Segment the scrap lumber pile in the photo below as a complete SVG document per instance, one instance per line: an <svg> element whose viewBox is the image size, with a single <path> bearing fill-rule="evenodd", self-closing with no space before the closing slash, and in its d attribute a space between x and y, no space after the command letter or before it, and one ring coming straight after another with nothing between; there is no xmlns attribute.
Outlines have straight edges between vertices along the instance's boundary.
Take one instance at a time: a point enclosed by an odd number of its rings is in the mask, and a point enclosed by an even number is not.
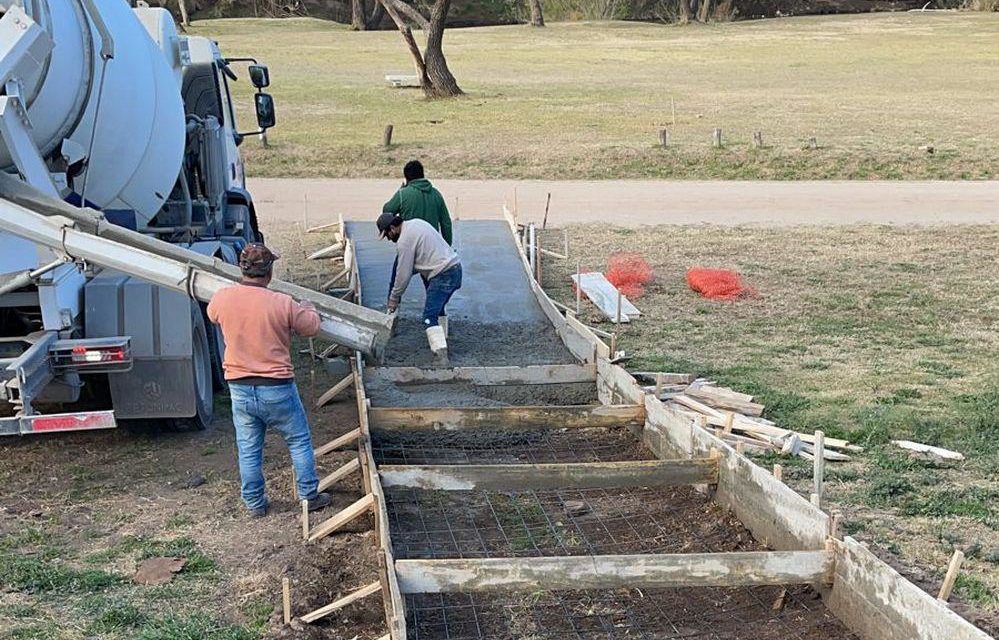
<svg viewBox="0 0 999 640"><path fill-rule="evenodd" d="M660 400L696 420L705 428L740 450L761 453L772 452L790 456L798 456L811 460L814 456L815 435L786 429L763 417L764 405L754 402L754 397L718 385L714 382L688 374L648 372L632 372L635 377L645 383L654 383L643 388L658 395ZM862 452L862 448L840 439L824 437L824 456L826 461L845 461L850 459L848 453Z"/></svg>

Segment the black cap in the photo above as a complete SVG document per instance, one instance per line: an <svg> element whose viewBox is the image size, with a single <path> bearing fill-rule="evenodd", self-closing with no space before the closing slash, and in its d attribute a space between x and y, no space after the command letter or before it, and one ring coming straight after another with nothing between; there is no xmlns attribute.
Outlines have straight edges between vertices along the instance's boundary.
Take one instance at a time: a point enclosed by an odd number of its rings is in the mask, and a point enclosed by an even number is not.
<svg viewBox="0 0 999 640"><path fill-rule="evenodd" d="M402 219L399 215L391 213L382 213L378 218L376 222L377 227L380 233L380 237L384 238L389 228L402 223Z"/></svg>

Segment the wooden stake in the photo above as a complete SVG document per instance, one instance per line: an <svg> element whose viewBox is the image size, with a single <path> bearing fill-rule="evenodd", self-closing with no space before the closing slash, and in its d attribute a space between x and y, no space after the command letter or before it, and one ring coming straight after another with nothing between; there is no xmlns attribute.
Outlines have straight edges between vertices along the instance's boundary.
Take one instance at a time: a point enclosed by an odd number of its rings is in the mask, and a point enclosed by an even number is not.
<svg viewBox="0 0 999 640"><path fill-rule="evenodd" d="M284 577L282 580L282 591L283 613L283 619L285 625L290 624L291 620L291 599L290 582L288 578Z"/></svg>
<svg viewBox="0 0 999 640"><path fill-rule="evenodd" d="M310 533L309 513L308 506L308 500L301 500L302 517L302 524L303 540L308 540Z"/></svg>
<svg viewBox="0 0 999 640"><path fill-rule="evenodd" d="M662 391L664 382L663 381L664 379L662 373L658 372L656 373L655 390L655 395L656 399L661 399Z"/></svg>
<svg viewBox="0 0 999 640"><path fill-rule="evenodd" d="M670 100L671 104L672 124L675 128L676 124L676 116L675 101L673 97L671 96Z"/></svg>
<svg viewBox="0 0 999 640"><path fill-rule="evenodd" d="M333 533L363 514L370 510L374 504L374 494L367 494L320 525L310 534L309 541L313 542Z"/></svg>
<svg viewBox="0 0 999 640"><path fill-rule="evenodd" d="M782 481L782 466L776 463L773 467L773 475L778 481Z"/></svg>
<svg viewBox="0 0 999 640"><path fill-rule="evenodd" d="M667 148L669 145L669 132L667 128L663 128L659 130L659 143L662 148Z"/></svg>
<svg viewBox="0 0 999 640"><path fill-rule="evenodd" d="M331 401L338 395L352 385L354 380L353 373L350 373L335 385L328 390L316 401L315 406L317 409L322 407Z"/></svg>
<svg viewBox="0 0 999 640"><path fill-rule="evenodd" d="M543 220L542 230L546 229L547 224L547 220L550 206L551 198L551 194L550 191L547 195L546 205Z"/></svg>
<svg viewBox="0 0 999 640"><path fill-rule="evenodd" d="M763 136L762 132L758 131L753 133L753 146L756 148L762 148L764 145L763 140Z"/></svg>
<svg viewBox="0 0 999 640"><path fill-rule="evenodd" d="M815 137L811 137L810 139L809 137L809 148L814 149L818 149L817 140Z"/></svg>
<svg viewBox="0 0 999 640"><path fill-rule="evenodd" d="M734 420L734 412L728 411L726 414L724 429L724 433L731 433L732 431Z"/></svg>
<svg viewBox="0 0 999 640"><path fill-rule="evenodd" d="M360 462L358 458L353 458L321 480L318 486L318 491L322 492L338 483L341 480L347 477L360 469Z"/></svg>
<svg viewBox="0 0 999 640"><path fill-rule="evenodd" d="M326 444L320 447L315 449L314 454L317 458L328 453L346 446L358 439L361 433L360 427L354 429Z"/></svg>
<svg viewBox="0 0 999 640"><path fill-rule="evenodd" d="M582 288L581 285L581 262L577 261L576 294L576 312L577 318L581 311Z"/></svg>
<svg viewBox="0 0 999 640"><path fill-rule="evenodd" d="M815 441L813 447L814 462L813 467L813 493L817 496L818 500L816 506L820 506L823 498L823 487L825 460L824 443L824 433L818 429L815 433Z"/></svg>
<svg viewBox="0 0 999 640"><path fill-rule="evenodd" d="M563 254L567 259L569 255L569 243L568 230L563 228L563 243L564 245L563 250Z"/></svg>
<svg viewBox="0 0 999 640"><path fill-rule="evenodd" d="M961 565L964 559L964 553L960 550L955 550L949 564L947 572L939 593L938 598L940 601L947 602L955 585Z"/></svg>
<svg viewBox="0 0 999 640"><path fill-rule="evenodd" d="M387 124L384 130L383 139L383 147L387 148L391 147L392 142L393 128L394 128L392 124Z"/></svg>
<svg viewBox="0 0 999 640"><path fill-rule="evenodd" d="M719 128L715 128L713 132L713 145L716 149L722 147L722 130Z"/></svg>
<svg viewBox="0 0 999 640"><path fill-rule="evenodd" d="M622 294L619 288L617 291L617 298L616 319L616 323L620 326L622 319ZM613 352L612 355L613 358Z"/></svg>
<svg viewBox="0 0 999 640"><path fill-rule="evenodd" d="M380 581L375 581L339 599L328 605L302 616L302 620L307 623L311 623L323 617L356 601L380 591L381 587Z"/></svg>

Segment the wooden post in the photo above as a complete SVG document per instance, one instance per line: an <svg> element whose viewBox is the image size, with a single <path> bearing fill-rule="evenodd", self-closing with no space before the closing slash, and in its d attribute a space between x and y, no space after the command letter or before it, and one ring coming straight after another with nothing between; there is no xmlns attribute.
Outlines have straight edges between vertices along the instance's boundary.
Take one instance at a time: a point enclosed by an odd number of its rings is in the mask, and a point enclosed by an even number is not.
<svg viewBox="0 0 999 640"><path fill-rule="evenodd" d="M809 148L812 149L816 149L818 148L817 141L816 137L813 137L809 138Z"/></svg>
<svg viewBox="0 0 999 640"><path fill-rule="evenodd" d="M722 148L722 130L719 128L715 128L713 132L713 146L716 148Z"/></svg>
<svg viewBox="0 0 999 640"><path fill-rule="evenodd" d="M290 582L288 578L284 577L282 580L282 591L283 613L283 619L285 625L290 624L291 620L291 601Z"/></svg>
<svg viewBox="0 0 999 640"><path fill-rule="evenodd" d="M753 146L758 149L764 147L763 139L763 135L761 131L758 131L753 133Z"/></svg>
<svg viewBox="0 0 999 640"><path fill-rule="evenodd" d="M950 561L946 575L938 596L939 600L944 602L948 601L956 581L960 567L964 559L964 553L956 549Z"/></svg>
<svg viewBox="0 0 999 640"><path fill-rule="evenodd" d="M724 431L726 433L731 433L733 428L734 418L734 412L728 411L726 413Z"/></svg>
<svg viewBox="0 0 999 640"><path fill-rule="evenodd" d="M516 186L514 186L513 193L513 212L515 223L519 215L519 210L518 191Z"/></svg>
<svg viewBox="0 0 999 640"><path fill-rule="evenodd" d="M576 295L576 316L578 317L581 311L581 300L582 296L581 279L581 262L577 261Z"/></svg>
<svg viewBox="0 0 999 640"><path fill-rule="evenodd" d="M813 493L817 498L816 506L820 506L823 498L823 487L825 460L824 449L824 431L816 430L813 448L814 455L813 474Z"/></svg>
<svg viewBox="0 0 999 640"><path fill-rule="evenodd" d="M667 148L669 145L669 132L667 128L663 128L659 130L659 140L661 148Z"/></svg>
<svg viewBox="0 0 999 640"><path fill-rule="evenodd" d="M266 129L261 132L260 139L261 143L264 148L268 148L269 144L268 133Z"/></svg>
<svg viewBox="0 0 999 640"><path fill-rule="evenodd" d="M675 101L673 97L671 96L670 100L671 104L672 124L675 128L676 124L676 118Z"/></svg>
<svg viewBox="0 0 999 640"><path fill-rule="evenodd" d="M617 337L616 332L611 334L610 343L610 360L612 361L616 358L617 346Z"/></svg>
<svg viewBox="0 0 999 640"><path fill-rule="evenodd" d="M383 139L383 147L387 148L391 147L392 141L393 130L394 128L392 124L387 124L384 130Z"/></svg>
<svg viewBox="0 0 999 640"><path fill-rule="evenodd" d="M622 293L618 288L617 295L616 324L620 325L622 321Z"/></svg>
<svg viewBox="0 0 999 640"><path fill-rule="evenodd" d="M655 396L657 400L661 400L662 391L664 382L663 376L661 372L657 372L655 382Z"/></svg>
<svg viewBox="0 0 999 640"><path fill-rule="evenodd" d="M567 259L569 255L569 245L568 230L563 228L563 241L564 247L563 254Z"/></svg>
<svg viewBox="0 0 999 640"><path fill-rule="evenodd" d="M303 539L308 540L310 531L309 530L309 519L308 500L301 500L302 517L302 525Z"/></svg>
<svg viewBox="0 0 999 640"><path fill-rule="evenodd" d="M552 193L548 192L546 202L545 212L544 213L542 229L546 229L547 224L547 220L550 206L551 198L551 194Z"/></svg>
<svg viewBox="0 0 999 640"><path fill-rule="evenodd" d="M782 466L776 463L773 467L773 475L778 481L782 481Z"/></svg>

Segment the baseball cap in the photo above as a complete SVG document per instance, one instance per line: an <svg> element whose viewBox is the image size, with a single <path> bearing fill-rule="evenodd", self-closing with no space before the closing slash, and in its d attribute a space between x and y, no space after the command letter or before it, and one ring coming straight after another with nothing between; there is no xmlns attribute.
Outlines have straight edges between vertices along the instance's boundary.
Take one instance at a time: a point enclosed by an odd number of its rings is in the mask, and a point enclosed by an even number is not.
<svg viewBox="0 0 999 640"><path fill-rule="evenodd" d="M272 251L262 243L249 243L242 249L239 259L239 265L244 275L255 277L265 276L269 273L274 261L281 257Z"/></svg>
<svg viewBox="0 0 999 640"><path fill-rule="evenodd" d="M399 215L391 213L382 213L378 218L376 222L377 227L380 233L380 237L384 238L389 228L394 225L402 221Z"/></svg>

